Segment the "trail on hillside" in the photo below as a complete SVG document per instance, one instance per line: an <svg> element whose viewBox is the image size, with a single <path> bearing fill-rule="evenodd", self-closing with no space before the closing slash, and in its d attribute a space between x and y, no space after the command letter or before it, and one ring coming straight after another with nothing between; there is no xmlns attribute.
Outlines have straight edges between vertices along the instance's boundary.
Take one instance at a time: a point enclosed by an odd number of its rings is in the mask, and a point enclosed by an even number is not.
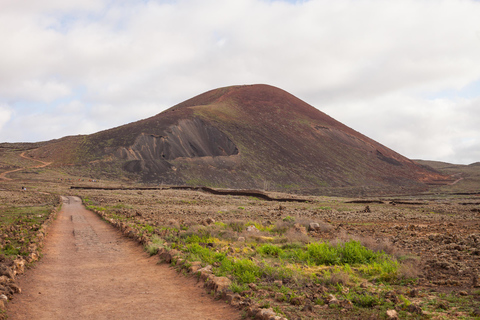
<svg viewBox="0 0 480 320"><path fill-rule="evenodd" d="M36 266L18 280L23 291L9 303L7 313L10 319L190 319L241 319L239 312L221 301L213 301L196 280L179 274L174 270L165 265L157 265L158 257L149 257L138 244L128 239L93 213L85 209L78 197L63 197L63 208L49 230L44 249L44 256Z"/></svg>
<svg viewBox="0 0 480 320"><path fill-rule="evenodd" d="M0 179L7 180L13 180L10 178L6 177L6 175L14 172L21 171L26 169L41 168L45 167L51 164L53 162L45 162L40 160L29 158L25 156L25 152L22 152L19 156L26 159L36 161L41 163L42 164L30 167L25 167L7 171L0 174Z"/></svg>

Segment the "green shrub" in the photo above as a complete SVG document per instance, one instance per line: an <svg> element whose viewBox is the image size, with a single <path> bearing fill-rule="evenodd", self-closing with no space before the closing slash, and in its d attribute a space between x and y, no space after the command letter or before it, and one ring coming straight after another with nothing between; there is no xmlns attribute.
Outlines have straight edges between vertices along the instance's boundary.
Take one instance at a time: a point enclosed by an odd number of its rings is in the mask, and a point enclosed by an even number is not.
<svg viewBox="0 0 480 320"><path fill-rule="evenodd" d="M352 240L341 245L338 245L337 248L341 256L341 264L365 264L369 263L379 257L380 255L365 247L361 245L361 243L357 241Z"/></svg>
<svg viewBox="0 0 480 320"><path fill-rule="evenodd" d="M249 289L247 284L240 284L235 281L234 280L230 286L230 289L235 293L240 293Z"/></svg>
<svg viewBox="0 0 480 320"><path fill-rule="evenodd" d="M235 261L228 259L223 259L219 268L220 272L224 275L230 274L234 276L238 283L242 284L246 284L254 282L260 277L262 273L259 267L255 263L250 260L246 259L242 259Z"/></svg>
<svg viewBox="0 0 480 320"><path fill-rule="evenodd" d="M191 243L193 244L188 244L185 249L190 254L190 258L194 260L200 260L209 264L214 264L215 262L219 262L223 261L226 257L224 253L218 253L214 251L207 248L205 248L201 246L197 243Z"/></svg>
<svg viewBox="0 0 480 320"><path fill-rule="evenodd" d="M380 298L378 296L369 294L367 293L361 294L363 293L349 292L346 297L354 304L354 305L365 308L371 308L375 306L380 304L381 302Z"/></svg>
<svg viewBox="0 0 480 320"><path fill-rule="evenodd" d="M279 247L275 245L271 244L265 244L258 248L257 247L257 252L264 255L279 256L282 254L283 254L283 250Z"/></svg>

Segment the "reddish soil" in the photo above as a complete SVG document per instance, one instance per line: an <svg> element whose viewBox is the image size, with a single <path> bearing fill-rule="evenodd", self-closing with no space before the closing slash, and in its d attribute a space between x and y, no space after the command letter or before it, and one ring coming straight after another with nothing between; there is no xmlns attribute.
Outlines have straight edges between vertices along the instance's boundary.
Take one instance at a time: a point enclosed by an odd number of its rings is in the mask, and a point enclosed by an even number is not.
<svg viewBox="0 0 480 320"><path fill-rule="evenodd" d="M212 300L196 280L179 274L165 265L157 265L158 257L150 257L135 243L127 239L93 213L83 208L78 197L63 197L63 208L52 225L45 243L44 256L34 269L19 278L19 284L23 291L9 303L7 313L10 319L188 319L241 319L240 313L223 302Z"/></svg>
<svg viewBox="0 0 480 320"><path fill-rule="evenodd" d="M36 166L30 167L29 166L30 169L37 168L42 168L47 166L51 164L51 162L46 162L39 160L30 158L26 156L25 157L25 152L22 152L19 156L23 158L39 162L42 164ZM12 180L11 178L7 178L7 174L8 174L26 169L27 168L20 168L12 170L11 170L1 173L0 174L0 180Z"/></svg>

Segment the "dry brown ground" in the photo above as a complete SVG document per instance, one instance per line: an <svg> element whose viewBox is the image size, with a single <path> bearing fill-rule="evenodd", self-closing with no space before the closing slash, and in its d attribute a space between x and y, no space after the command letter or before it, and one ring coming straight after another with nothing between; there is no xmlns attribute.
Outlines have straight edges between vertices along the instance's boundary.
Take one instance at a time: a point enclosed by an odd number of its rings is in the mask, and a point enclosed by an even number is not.
<svg viewBox="0 0 480 320"><path fill-rule="evenodd" d="M128 240L94 214L84 209L79 198L74 197L64 198L63 209L49 231L44 248L44 256L35 268L29 271L18 280L23 291L8 304L8 319L209 319L240 319L239 312L234 310L223 302L212 300L197 284L196 280L178 274L170 268L157 265L158 258L149 258L138 245Z"/></svg>
<svg viewBox="0 0 480 320"><path fill-rule="evenodd" d="M480 262L480 200L478 195L460 196L422 196L391 199L377 198L382 203L348 203L353 199L318 197L311 197L311 203L288 203L268 202L250 197L230 196L217 196L196 191L167 190L163 191L76 191L99 206L110 207L120 216L135 217L138 221L159 227L165 226L194 228L205 223L207 217L226 224L232 221L252 221L267 225L278 223L291 216L301 224L307 225L311 222L318 222L327 227L319 231L293 233L288 236L301 241L307 240L334 241L341 239L358 239L370 247L383 246L391 254L417 262L406 273L419 278L398 291L407 294L413 289L419 290L420 294L409 299L437 317L458 318L469 318L472 312L478 312L480 296L478 286ZM287 315L301 315L308 319L318 319L324 311L300 313L302 306L289 306ZM439 294L447 294L451 302L438 308L435 304ZM472 298L475 303L460 307L453 299L460 299L465 295ZM248 235L244 233L226 235L232 239ZM348 318L352 314L346 314L342 317Z"/></svg>

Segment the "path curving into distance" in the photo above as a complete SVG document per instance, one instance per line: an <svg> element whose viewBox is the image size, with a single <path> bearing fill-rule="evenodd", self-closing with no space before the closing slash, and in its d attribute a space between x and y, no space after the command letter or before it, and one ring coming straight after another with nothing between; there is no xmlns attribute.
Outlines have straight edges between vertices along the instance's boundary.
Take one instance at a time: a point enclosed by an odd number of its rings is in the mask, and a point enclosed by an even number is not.
<svg viewBox="0 0 480 320"><path fill-rule="evenodd" d="M20 168L3 172L4 173L0 173L0 180L12 180L12 179L7 177L7 174L13 173L14 172L21 171L26 169L41 168L45 167L51 164L51 162L45 162L40 160L29 158L25 156L25 152L22 152L19 156L26 159L36 161L41 163L40 165L32 166L33 167Z"/></svg>
<svg viewBox="0 0 480 320"><path fill-rule="evenodd" d="M19 277L19 284L22 289L7 306L8 320L25 319L171 319L241 319L240 312L222 301L215 301L208 295L196 279L186 277L165 265L158 265L158 256L149 257L138 244L126 238L118 231L102 220L95 214L85 209L78 197L62 197L63 203L62 209L50 227L43 251L44 255L34 268Z"/></svg>

